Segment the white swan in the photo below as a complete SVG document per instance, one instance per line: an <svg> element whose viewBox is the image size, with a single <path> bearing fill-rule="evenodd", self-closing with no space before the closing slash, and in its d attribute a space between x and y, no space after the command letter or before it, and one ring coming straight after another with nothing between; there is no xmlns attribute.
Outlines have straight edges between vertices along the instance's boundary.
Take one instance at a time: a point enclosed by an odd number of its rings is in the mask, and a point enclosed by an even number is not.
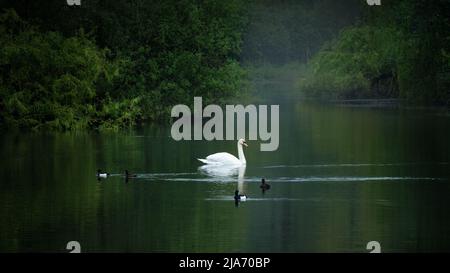
<svg viewBox="0 0 450 273"><path fill-rule="evenodd" d="M245 165L246 161L243 150L243 145L248 146L245 140L243 139L239 139L237 143L238 155L239 158L237 158L233 155L229 153L223 152L212 154L208 156L204 159L197 159L200 161L206 164L223 165Z"/></svg>

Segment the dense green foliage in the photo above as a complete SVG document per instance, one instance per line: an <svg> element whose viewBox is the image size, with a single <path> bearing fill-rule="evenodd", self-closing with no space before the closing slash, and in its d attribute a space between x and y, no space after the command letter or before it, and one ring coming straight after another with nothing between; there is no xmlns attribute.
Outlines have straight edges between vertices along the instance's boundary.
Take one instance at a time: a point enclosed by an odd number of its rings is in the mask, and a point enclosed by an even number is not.
<svg viewBox="0 0 450 273"><path fill-rule="evenodd" d="M10 10L0 16L0 33L2 50L0 54L1 80L0 92L1 92L2 121L11 126L34 127L45 125L49 127L66 129L74 127L85 127L89 120L95 116L96 112L94 101L96 94L96 82L100 76L106 74L107 64L104 57L104 52L97 49L95 45L81 33L78 37L66 38L56 32L50 32L42 33L19 18L15 12Z"/></svg>
<svg viewBox="0 0 450 273"><path fill-rule="evenodd" d="M244 73L237 61L241 46L245 7L242 1L196 1L192 0L178 1L86 1L80 6L69 7L65 1L7 1L2 6L13 8L3 13L0 24L1 30L1 77L0 90L1 124L11 127L38 128L43 126L58 129L89 128L114 128L128 126L140 122L170 118L170 108L178 103L192 104L193 96L202 96L205 102L221 103L237 95L243 87Z"/></svg>
<svg viewBox="0 0 450 273"><path fill-rule="evenodd" d="M450 11L450 4L446 1L417 1L384 1L381 7L367 7L365 18L362 23L344 29L337 38L323 46L321 50L310 62L306 73L300 80L300 89L308 95L330 98L402 98L411 103L417 104L450 105L450 23L448 15Z"/></svg>
<svg viewBox="0 0 450 273"><path fill-rule="evenodd" d="M69 129L84 128L117 128L171 117L169 111L173 105L181 103L191 105L195 96L202 96L205 103L222 103L242 95L246 89L246 71L240 66L245 65L255 82L278 80L288 82L297 69L300 91L309 96L331 98L405 98L409 103L450 105L450 3L446 0L429 1L385 0L380 7L368 6L365 1L357 0L338 1L330 0L255 0L251 1L187 0L127 0L107 1L99 0L83 1L81 6L68 6L66 1L57 0L39 1L15 0L0 0L0 8L4 9L0 15L0 127Z"/></svg>

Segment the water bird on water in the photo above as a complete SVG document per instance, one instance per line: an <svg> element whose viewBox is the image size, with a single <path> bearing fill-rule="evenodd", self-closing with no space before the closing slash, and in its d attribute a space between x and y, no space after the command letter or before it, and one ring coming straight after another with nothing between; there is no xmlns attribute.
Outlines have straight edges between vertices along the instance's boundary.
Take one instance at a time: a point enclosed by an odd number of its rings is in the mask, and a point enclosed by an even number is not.
<svg viewBox="0 0 450 273"><path fill-rule="evenodd" d="M267 190L269 190L271 186L270 185L266 183L264 178L262 178L260 188L261 188L263 193Z"/></svg>
<svg viewBox="0 0 450 273"><path fill-rule="evenodd" d="M125 170L125 176L127 179L130 178L135 178L138 176L135 174L130 173L128 170Z"/></svg>
<svg viewBox="0 0 450 273"><path fill-rule="evenodd" d="M245 195L239 194L239 191L237 190L236 189L234 198L236 202L241 201L245 201L247 200L247 196Z"/></svg>
<svg viewBox="0 0 450 273"><path fill-rule="evenodd" d="M97 173L97 178L106 178L111 174L107 173L102 173L100 168L99 170L98 168Z"/></svg>
<svg viewBox="0 0 450 273"><path fill-rule="evenodd" d="M243 150L243 146L249 147L244 139L239 139L237 144L238 154L238 158L231 154L226 152L221 152L212 154L208 156L204 159L197 159L203 163L207 164L216 165L246 165L246 161Z"/></svg>

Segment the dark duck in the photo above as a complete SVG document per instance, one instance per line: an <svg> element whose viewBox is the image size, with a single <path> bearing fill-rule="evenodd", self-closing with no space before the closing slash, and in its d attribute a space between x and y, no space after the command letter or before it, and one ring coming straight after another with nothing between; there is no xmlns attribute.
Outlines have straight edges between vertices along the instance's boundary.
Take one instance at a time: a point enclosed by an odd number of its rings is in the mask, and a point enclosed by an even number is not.
<svg viewBox="0 0 450 273"><path fill-rule="evenodd" d="M270 189L271 186L270 185L266 183L264 178L262 178L260 188L261 188L263 192Z"/></svg>
<svg viewBox="0 0 450 273"><path fill-rule="evenodd" d="M96 176L98 177L96 178L106 178L111 174L104 172L102 172L101 169L98 169L97 172Z"/></svg>
<svg viewBox="0 0 450 273"><path fill-rule="evenodd" d="M239 191L237 190L235 191L235 195L234 197L235 201L246 201L247 197L246 195L239 194Z"/></svg>
<svg viewBox="0 0 450 273"><path fill-rule="evenodd" d="M128 170L125 170L125 178L127 179L131 178L135 178L138 176L135 174L130 173Z"/></svg>

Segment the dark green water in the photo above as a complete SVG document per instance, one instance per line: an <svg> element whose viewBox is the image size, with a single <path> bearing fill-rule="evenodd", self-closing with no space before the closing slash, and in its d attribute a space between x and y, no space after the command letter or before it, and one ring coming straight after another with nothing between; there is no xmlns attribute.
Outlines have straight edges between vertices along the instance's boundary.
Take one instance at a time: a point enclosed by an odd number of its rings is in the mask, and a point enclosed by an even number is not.
<svg viewBox="0 0 450 273"><path fill-rule="evenodd" d="M436 112L420 110L405 110L315 105L288 100L280 103L280 146L276 152L259 152L259 141L249 141L250 148L246 149L247 164L244 177L216 177L198 170L200 163L195 159L215 152L224 151L236 154L236 143L232 141L217 142L195 141L174 142L170 136L170 128L148 127L134 131L118 133L22 134L3 134L0 138L0 252L64 252L68 241L79 241L83 252L339 252L368 252L365 245L370 241L379 241L383 252L423 252L450 251L450 117ZM236 187L250 196L249 200L235 207L233 196ZM98 182L95 175L97 167L112 173L111 177ZM259 187L260 177L265 177L272 188L263 195ZM125 183L122 173L126 168L139 176Z"/></svg>

